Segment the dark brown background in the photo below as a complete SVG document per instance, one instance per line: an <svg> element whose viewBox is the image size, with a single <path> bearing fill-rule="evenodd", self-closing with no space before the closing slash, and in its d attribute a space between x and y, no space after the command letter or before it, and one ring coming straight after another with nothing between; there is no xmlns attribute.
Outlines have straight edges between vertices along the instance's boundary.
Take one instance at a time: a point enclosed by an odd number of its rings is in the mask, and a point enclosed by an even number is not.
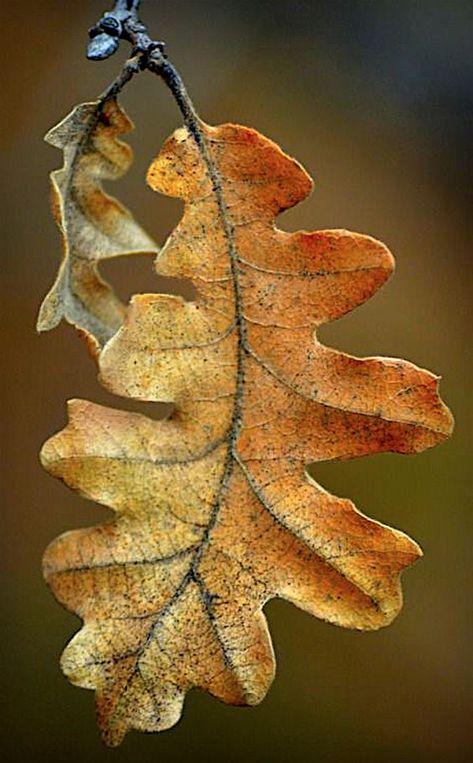
<svg viewBox="0 0 473 763"><path fill-rule="evenodd" d="M37 309L55 274L61 242L49 215L47 173L62 162L58 151L42 143L42 135L76 103L95 97L119 69L119 61L91 64L82 55L87 29L105 9L101 1L22 0L3 4L2 73L7 71L2 97L2 346L3 424L1 470L4 489L1 566L4 607L2 633L2 751L7 759L31 761L211 761L471 761L471 636L466 627L471 595L470 378L468 327L472 216L466 201L472 174L466 148L470 139L473 72L471 55L472 3L452 0L335 1L145 0L143 14L154 34L166 40L204 119L214 123L231 120L253 125L299 158L317 179L315 195L280 221L287 228L345 227L375 235L387 243L397 256L397 275L370 303L321 332L324 340L353 353L403 356L444 375L441 391L457 416L457 430L451 442L416 457L386 455L318 467L317 478L335 494L352 497L367 514L407 531L422 544L426 557L404 576L405 609L392 627L371 635L346 632L317 621L281 601L267 606L279 665L277 680L263 705L250 711L228 707L196 692L189 694L182 722L173 730L154 737L131 734L118 751L105 750L95 730L92 694L71 687L58 671L58 654L80 623L56 604L42 582L39 563L46 543L63 530L103 520L108 511L79 498L41 471L36 457L42 441L65 424L65 399L78 396L130 409L134 404L113 398L100 388L83 346L68 326L39 337L33 332ZM131 139L138 157L129 177L113 188L161 243L179 217L179 203L153 195L143 184L144 170L166 136L180 123L178 112L160 82L144 73L122 99L139 126ZM124 297L137 290L158 290L148 259L111 264L106 271Z"/></svg>

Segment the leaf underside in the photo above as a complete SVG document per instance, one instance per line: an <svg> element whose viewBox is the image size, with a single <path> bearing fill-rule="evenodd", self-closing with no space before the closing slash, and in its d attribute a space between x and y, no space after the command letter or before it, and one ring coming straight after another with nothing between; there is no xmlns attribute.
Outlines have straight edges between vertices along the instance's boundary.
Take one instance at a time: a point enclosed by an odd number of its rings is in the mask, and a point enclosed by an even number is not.
<svg viewBox="0 0 473 763"><path fill-rule="evenodd" d="M64 151L64 166L50 175L53 214L64 240L63 259L55 282L42 304L37 323L38 331L50 330L64 319L86 334L92 352L96 353L122 324L126 309L97 271L100 260L126 255L158 252L157 246L134 220L129 211L116 200L103 191L101 181L118 179L127 171L132 159L131 147L117 139L117 135L130 132L134 126L115 99L98 101L78 105L64 120L46 134L45 141Z"/></svg>
<svg viewBox="0 0 473 763"><path fill-rule="evenodd" d="M115 519L106 525L66 533L51 544L44 558L45 577L57 598L85 622L63 653L62 668L74 684L96 690L99 725L108 744L117 745L130 728L153 732L173 726L180 717L185 693L195 686L232 705L260 703L274 676L274 656L262 606L271 598L281 597L323 620L346 627L369 631L390 623L401 607L400 572L420 555L420 548L404 534L365 517L350 501L332 496L306 474L307 464L383 452L414 453L442 441L452 430L452 417L437 395L437 377L403 360L378 358L358 359L322 346L314 336L318 325L340 317L368 299L388 278L394 265L387 247L370 237L342 230L287 233L274 227L275 216L306 198L313 185L303 168L257 131L234 125L211 127L201 123L208 154L207 161L186 129L176 130L150 168L147 180L154 190L185 200L184 215L158 256L155 270L161 275L192 279L198 295L194 303L163 294L136 295L97 356L100 382L115 394L143 400L172 402L175 407L170 419L159 421L77 400L69 403L70 424L45 444L41 455L44 468L86 497L115 509Z"/></svg>

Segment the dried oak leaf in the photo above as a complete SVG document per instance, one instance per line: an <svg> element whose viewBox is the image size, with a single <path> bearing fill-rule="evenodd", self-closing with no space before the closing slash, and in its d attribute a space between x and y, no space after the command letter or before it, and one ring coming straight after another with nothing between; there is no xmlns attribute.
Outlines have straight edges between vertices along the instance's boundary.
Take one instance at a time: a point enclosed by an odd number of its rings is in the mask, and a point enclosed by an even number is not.
<svg viewBox="0 0 473 763"><path fill-rule="evenodd" d="M45 141L64 151L64 164L62 168L51 173L52 206L55 219L64 237L63 259L55 282L42 303L37 325L39 332L53 329L63 318L88 335L91 348L95 353L116 331L123 321L125 307L98 273L97 267L100 260L129 254L157 253L157 246L135 221L127 209L103 191L100 181L120 178L128 169L132 159L132 149L115 137L133 130L133 125L115 99L79 104L64 120L46 134Z"/></svg>
<svg viewBox="0 0 473 763"><path fill-rule="evenodd" d="M162 275L191 278L199 293L195 303L166 295L135 295L123 325L105 346L99 358L100 380L114 393L139 399L174 402L175 410L169 420L159 421L81 401L70 402L70 424L45 444L41 457L47 470L87 497L113 508L117 518L103 526L66 533L52 544L45 555L45 575L57 598L86 622L63 653L62 667L73 683L96 690L99 723L108 744L118 744L129 728L151 731L169 728L179 719L185 692L196 686L231 704L256 704L263 698L274 676L274 656L262 607L269 599L281 596L314 615L341 626L370 630L390 623L401 607L399 572L421 554L418 546L402 533L364 517L350 501L330 495L306 473L306 464L387 451L412 454L443 440L451 432L452 416L437 395L437 377L405 361L379 358L358 359L324 347L314 338L314 328L347 312L368 299L392 272L393 260L385 246L370 237L341 230L287 233L273 227L275 215L307 197L313 184L303 168L268 139L242 126L203 127L210 165L186 129L176 130L150 168L148 181L155 190L185 199L185 214L158 257L157 270Z"/></svg>

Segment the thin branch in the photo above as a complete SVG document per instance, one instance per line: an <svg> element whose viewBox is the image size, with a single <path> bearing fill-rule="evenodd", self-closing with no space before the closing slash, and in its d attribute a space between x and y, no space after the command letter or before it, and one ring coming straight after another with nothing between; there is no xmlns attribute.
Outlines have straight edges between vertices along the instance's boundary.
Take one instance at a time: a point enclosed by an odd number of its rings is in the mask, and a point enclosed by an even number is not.
<svg viewBox="0 0 473 763"><path fill-rule="evenodd" d="M146 69L161 77L170 90L181 112L185 124L194 138L213 177L214 172L200 126L200 119L179 73L165 53L165 42L150 38L145 26L138 16L140 0L117 0L112 11L105 13L97 23L89 31L90 40L87 51L88 58L92 60L102 60L111 56L118 48L121 40L127 41L132 47L132 56L125 64L121 73L104 93L101 100L116 96L135 73Z"/></svg>
<svg viewBox="0 0 473 763"><path fill-rule="evenodd" d="M122 91L124 87L133 77L133 76L142 71L141 61L139 56L134 56L126 61L119 74L105 90L104 90L99 99L100 108L110 99L115 97Z"/></svg>

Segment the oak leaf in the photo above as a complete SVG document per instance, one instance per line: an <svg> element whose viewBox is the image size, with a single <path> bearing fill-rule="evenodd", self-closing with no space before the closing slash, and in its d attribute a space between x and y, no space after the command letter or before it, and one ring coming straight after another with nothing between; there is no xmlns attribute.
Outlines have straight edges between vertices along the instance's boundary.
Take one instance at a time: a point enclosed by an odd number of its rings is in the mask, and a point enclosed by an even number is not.
<svg viewBox="0 0 473 763"><path fill-rule="evenodd" d="M127 170L132 160L132 149L115 136L132 131L133 125L115 99L79 104L64 120L46 134L45 141L64 150L64 164L62 168L51 173L52 206L55 219L64 237L64 255L56 280L41 306L37 327L40 332L54 328L63 318L87 334L92 349L96 351L112 336L121 324L125 313L125 307L98 273L97 267L100 260L129 254L157 253L157 246L135 221L127 209L103 191L100 181L120 178Z"/></svg>
<svg viewBox="0 0 473 763"><path fill-rule="evenodd" d="M365 517L350 501L330 495L307 474L307 464L381 452L414 453L441 441L451 432L452 416L437 395L438 377L403 360L377 358L357 359L319 344L313 331L322 323L340 317L368 299L389 277L394 264L387 247L372 238L343 230L287 233L273 227L276 215L307 197L313 184L301 166L255 130L233 125L202 126L203 152L187 129L176 130L152 165L147 178L153 189L185 200L184 215L157 258L157 272L163 275L192 279L198 294L195 303L159 293L134 296L122 325L104 346L98 358L101 382L113 393L144 400L174 402L174 413L162 422L81 401L70 402L70 424L46 443L41 456L46 469L86 497L113 508L117 515L108 525L65 533L48 548L44 562L45 576L58 599L86 623L63 652L62 668L74 684L96 690L99 723L108 744L118 744L129 728L152 731L168 728L179 719L185 692L196 686L231 704L256 704L263 698L274 676L274 656L262 608L269 599L281 596L314 615L341 626L370 631L390 623L401 607L400 572L420 555L419 547L404 534Z"/></svg>

